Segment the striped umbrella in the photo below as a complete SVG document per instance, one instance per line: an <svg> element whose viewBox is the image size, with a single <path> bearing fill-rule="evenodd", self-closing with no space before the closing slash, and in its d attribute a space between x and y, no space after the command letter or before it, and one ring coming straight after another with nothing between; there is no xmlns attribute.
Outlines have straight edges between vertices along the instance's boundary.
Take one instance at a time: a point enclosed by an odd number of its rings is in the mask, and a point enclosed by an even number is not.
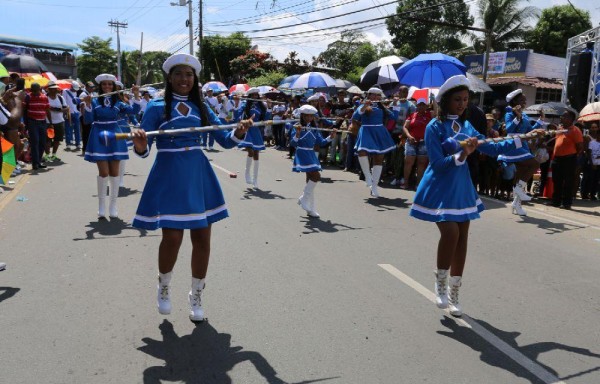
<svg viewBox="0 0 600 384"><path fill-rule="evenodd" d="M327 74L320 72L309 72L299 76L296 80L291 83L290 89L310 89L319 88L334 87L337 81Z"/></svg>
<svg viewBox="0 0 600 384"><path fill-rule="evenodd" d="M0 183L6 184L16 166L16 162L14 149L14 145L0 136L0 148L2 155L0 159L1 163L0 172Z"/></svg>
<svg viewBox="0 0 600 384"><path fill-rule="evenodd" d="M368 88L376 84L380 85L394 83L398 83L398 78L396 74L396 71L407 59L396 56L387 56L375 61L371 63L364 69L360 79L360 83L363 88Z"/></svg>
<svg viewBox="0 0 600 384"><path fill-rule="evenodd" d="M247 84L236 84L229 88L229 93L232 94L245 94L245 92L251 87Z"/></svg>
<svg viewBox="0 0 600 384"><path fill-rule="evenodd" d="M213 90L214 93L219 93L228 91L228 87L224 84L221 82L215 81L211 81L206 83L202 86L202 91L205 92L209 89Z"/></svg>
<svg viewBox="0 0 600 384"><path fill-rule="evenodd" d="M269 93L275 92L278 91L274 88L270 86L265 85L263 86L258 86L259 94L262 95Z"/></svg>

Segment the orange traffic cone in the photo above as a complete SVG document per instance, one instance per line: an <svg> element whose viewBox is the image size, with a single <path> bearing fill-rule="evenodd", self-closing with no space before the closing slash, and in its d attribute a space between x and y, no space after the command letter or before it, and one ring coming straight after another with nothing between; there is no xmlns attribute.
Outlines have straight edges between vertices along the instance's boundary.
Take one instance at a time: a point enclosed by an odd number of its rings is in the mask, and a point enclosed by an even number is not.
<svg viewBox="0 0 600 384"><path fill-rule="evenodd" d="M552 168L550 166L548 170L547 179L544 187L543 196L544 197L550 199L552 199L553 191L553 189Z"/></svg>

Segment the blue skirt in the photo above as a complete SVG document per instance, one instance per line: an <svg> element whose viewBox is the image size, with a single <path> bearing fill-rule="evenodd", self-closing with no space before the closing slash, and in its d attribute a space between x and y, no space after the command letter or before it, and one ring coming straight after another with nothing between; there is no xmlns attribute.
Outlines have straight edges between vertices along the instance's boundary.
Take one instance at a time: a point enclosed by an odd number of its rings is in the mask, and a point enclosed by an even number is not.
<svg viewBox="0 0 600 384"><path fill-rule="evenodd" d="M295 172L306 172L321 171L322 169L319 161L315 152L312 148L297 148L294 157L293 166L292 170Z"/></svg>
<svg viewBox="0 0 600 384"><path fill-rule="evenodd" d="M100 133L103 131L108 131L116 133L121 133L121 130L116 122L106 122L96 121L98 122L93 122L86 148L84 156L85 160L90 162L128 160L129 158L127 146L126 142L123 140L115 140L107 143L101 139Z"/></svg>
<svg viewBox="0 0 600 384"><path fill-rule="evenodd" d="M374 125L362 125L359 131L355 147L355 151L364 151L370 154L383 154L395 149L396 145L391 136L382 124L378 124Z"/></svg>
<svg viewBox="0 0 600 384"><path fill-rule="evenodd" d="M254 126L249 128L244 138L238 145L238 147L243 148L249 148L255 150L253 151L258 151L265 150L264 139L259 128Z"/></svg>
<svg viewBox="0 0 600 384"><path fill-rule="evenodd" d="M210 163L198 145L185 150L177 147L176 152L158 151L155 162L147 179L132 226L138 228L150 230L155 230L159 228L186 229L197 229L204 228L213 223L228 217L228 213L223 194L216 175Z"/></svg>
<svg viewBox="0 0 600 384"><path fill-rule="evenodd" d="M120 127L122 133L129 133L131 132L131 128L130 128L128 123L127 120L119 120L118 125L119 123L119 129ZM127 139L126 142L127 147L129 148L133 147L133 142L131 139Z"/></svg>

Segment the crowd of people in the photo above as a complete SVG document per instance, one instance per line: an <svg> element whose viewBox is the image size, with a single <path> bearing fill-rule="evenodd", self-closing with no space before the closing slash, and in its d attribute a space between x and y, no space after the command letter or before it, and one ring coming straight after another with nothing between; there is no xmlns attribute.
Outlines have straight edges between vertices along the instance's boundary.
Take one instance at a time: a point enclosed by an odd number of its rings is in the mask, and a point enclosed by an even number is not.
<svg viewBox="0 0 600 384"><path fill-rule="evenodd" d="M123 181L124 167L130 151L143 158L148 157L153 144L158 150L133 223L135 227L153 230L161 228L163 237L159 251L158 309L161 314L171 313L170 280L185 228L192 231L192 286L189 296L191 321L201 321L204 317L201 299L208 265L211 224L228 216L225 203L216 177L204 153L213 149L215 140L224 148L236 147L245 150L245 182L258 190L260 152L270 148L288 152L292 171L306 174L306 184L297 202L309 217L317 218L315 191L323 166L354 173L367 184L371 198L380 198L380 184L417 191L410 215L418 219L435 222L440 232L440 249L455 251L439 253L436 274L437 305L459 317L462 311L457 298L466 256L469 222L477 217L484 208L476 193L512 200L511 209L516 215L527 215L521 204L537 196L546 196L550 205L569 209L578 190L582 199L598 200L600 190L600 146L597 121L585 126L576 122L576 114L568 109L562 116L559 128L545 123L543 113L537 121L530 119L524 111L527 101L520 89L508 94L506 112L495 107L487 114L471 101L469 83L465 76L452 77L440 89L437 97L410 99L408 87L401 87L388 99L379 87L369 88L365 94L351 94L340 88L332 95L317 92L308 96L289 96L282 92L260 93L259 88L251 88L244 93L215 93L209 89L202 95L198 81L200 63L190 55L175 54L162 65L166 75L165 89L153 101L150 94L136 86L127 91L113 74L100 74L85 85L73 81L70 89L62 90L52 81L44 89L35 82L24 92L22 79L12 76L0 79L2 135L14 145L18 164L13 174L17 176L29 162L34 173L46 168L48 163L60 162L60 145L65 144L65 150L81 151L84 159L97 165L98 219L118 218L117 200ZM233 124L231 129L147 137L147 131ZM131 132L130 140L107 142L106 133ZM165 191L159 180L167 174L182 182ZM180 199L155 198L163 193L188 196ZM195 163L194 169L180 166ZM450 185L451 193L441 193ZM202 172L195 168L203 163Z"/></svg>

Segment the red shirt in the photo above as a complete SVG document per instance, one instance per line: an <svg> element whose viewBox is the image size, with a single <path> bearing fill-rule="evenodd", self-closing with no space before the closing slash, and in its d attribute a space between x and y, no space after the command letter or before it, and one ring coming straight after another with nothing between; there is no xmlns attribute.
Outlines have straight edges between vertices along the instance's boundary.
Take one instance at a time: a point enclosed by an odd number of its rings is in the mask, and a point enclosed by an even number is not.
<svg viewBox="0 0 600 384"><path fill-rule="evenodd" d="M407 119L409 122L408 130L410 135L414 137L416 141L424 140L425 131L427 124L432 120L431 111L427 111L423 113L414 112Z"/></svg>
<svg viewBox="0 0 600 384"><path fill-rule="evenodd" d="M46 120L47 112L50 107L48 99L45 94L41 93L37 95L32 94L28 94L24 102L24 106L27 110L27 118L35 120Z"/></svg>

